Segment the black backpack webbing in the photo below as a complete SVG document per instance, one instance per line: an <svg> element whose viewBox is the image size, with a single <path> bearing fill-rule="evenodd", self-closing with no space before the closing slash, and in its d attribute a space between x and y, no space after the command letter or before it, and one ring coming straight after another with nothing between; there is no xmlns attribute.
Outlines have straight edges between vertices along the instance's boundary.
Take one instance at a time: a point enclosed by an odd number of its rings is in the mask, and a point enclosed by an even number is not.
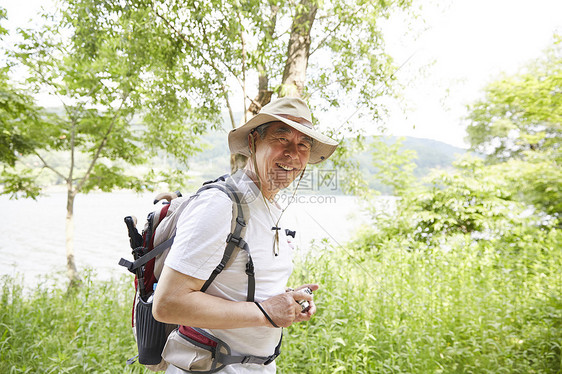
<svg viewBox="0 0 562 374"><path fill-rule="evenodd" d="M237 356L231 355L231 350L227 343L204 330L199 328L187 327L198 334L202 337L212 341L216 343L216 347L213 348L204 343L202 343L186 335L179 331L179 334L185 339L189 341L193 344L202 348L209 350L213 353L216 362L213 367L216 369L219 363L225 366L233 364L245 364L249 363L254 364L268 365L276 359L280 355L283 335L282 334L273 354L267 357L263 356L243 355ZM179 368L182 372L186 373L190 372ZM203 372L206 373L213 372L213 368L211 371Z"/></svg>
<svg viewBox="0 0 562 374"><path fill-rule="evenodd" d="M163 253L166 249L170 248L175 238L175 232L172 236L165 241L161 243L146 254L139 258L133 262L127 260L123 258L120 259L119 265L126 267L129 271L136 274L135 271L139 268L147 263L154 258Z"/></svg>

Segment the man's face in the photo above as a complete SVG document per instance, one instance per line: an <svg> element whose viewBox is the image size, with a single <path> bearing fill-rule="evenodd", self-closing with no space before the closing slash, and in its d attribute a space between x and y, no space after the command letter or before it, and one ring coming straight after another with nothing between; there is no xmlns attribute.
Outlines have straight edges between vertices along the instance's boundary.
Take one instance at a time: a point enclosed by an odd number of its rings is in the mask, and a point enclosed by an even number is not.
<svg viewBox="0 0 562 374"><path fill-rule="evenodd" d="M251 134L255 140L256 152L255 152L259 178L260 178L264 195L268 198L272 198L278 191L289 186L302 172L309 160L312 143L312 139L308 136L281 122L274 122L266 129L266 133L263 139L256 133Z"/></svg>

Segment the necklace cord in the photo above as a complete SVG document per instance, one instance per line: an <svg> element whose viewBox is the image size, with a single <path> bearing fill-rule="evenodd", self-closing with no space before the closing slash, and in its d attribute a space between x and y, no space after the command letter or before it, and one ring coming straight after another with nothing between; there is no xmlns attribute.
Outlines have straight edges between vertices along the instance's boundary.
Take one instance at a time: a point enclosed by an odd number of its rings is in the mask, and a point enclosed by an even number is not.
<svg viewBox="0 0 562 374"><path fill-rule="evenodd" d="M262 195L264 203L267 209L271 219L274 224L275 225L271 228L275 231L273 247L273 252L275 256L279 256L279 229L278 225L284 213L289 206L293 201L301 181L303 177L306 170L306 164L303 169L298 180L290 200L286 207L282 209L277 221L273 218L273 215L269 206L268 200L265 196L262 187L262 182L259 175L255 149L255 139L252 134L250 144L250 157L253 164L254 172L256 175L257 182L259 191Z"/></svg>

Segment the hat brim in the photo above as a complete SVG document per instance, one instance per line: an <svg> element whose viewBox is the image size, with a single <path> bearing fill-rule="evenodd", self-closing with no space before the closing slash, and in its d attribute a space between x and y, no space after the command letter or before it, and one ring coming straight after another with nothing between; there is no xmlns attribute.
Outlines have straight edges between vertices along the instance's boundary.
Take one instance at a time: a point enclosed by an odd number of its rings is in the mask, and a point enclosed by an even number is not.
<svg viewBox="0 0 562 374"><path fill-rule="evenodd" d="M304 125L286 118L272 114L264 113L259 113L241 127L231 130L228 136L229 147L232 154L241 154L249 157L250 153L248 141L248 136L253 129L265 123L278 121L286 124L300 132L314 139L310 154L308 164L316 164L321 162L330 157L337 147L338 143L332 139Z"/></svg>

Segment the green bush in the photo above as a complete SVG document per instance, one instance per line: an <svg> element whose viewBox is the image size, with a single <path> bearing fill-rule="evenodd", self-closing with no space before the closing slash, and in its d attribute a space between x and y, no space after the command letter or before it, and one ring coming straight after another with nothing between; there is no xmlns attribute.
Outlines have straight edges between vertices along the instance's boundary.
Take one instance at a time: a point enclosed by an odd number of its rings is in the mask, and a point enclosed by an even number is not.
<svg viewBox="0 0 562 374"><path fill-rule="evenodd" d="M394 214L373 210L374 222L346 247L331 248L324 243L314 248L293 277L293 284L315 281L323 286L314 296L320 310L311 323L290 327L285 352L278 365L284 373L561 373L562 311L562 234L555 202L550 202L547 195L538 195L545 178L532 178L533 165L508 164L485 166L481 160L465 158L458 161L454 172L437 172L427 178L425 184L403 189Z"/></svg>

